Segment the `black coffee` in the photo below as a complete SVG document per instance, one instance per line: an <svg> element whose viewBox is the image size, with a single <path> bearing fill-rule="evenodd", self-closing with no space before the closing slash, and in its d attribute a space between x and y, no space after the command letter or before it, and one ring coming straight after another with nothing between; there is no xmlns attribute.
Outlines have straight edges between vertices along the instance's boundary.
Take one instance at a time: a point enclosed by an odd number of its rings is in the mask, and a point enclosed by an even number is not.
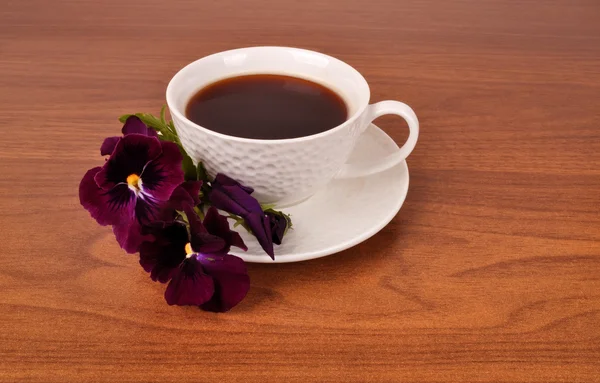
<svg viewBox="0 0 600 383"><path fill-rule="evenodd" d="M299 78L279 75L265 75L261 74L233 77L213 83L202 89L191 98L186 108L186 117L204 128L228 135L246 138L263 139L281 139L303 137L329 130L343 123L347 118L347 106L340 96L331 90L319 84Z"/></svg>

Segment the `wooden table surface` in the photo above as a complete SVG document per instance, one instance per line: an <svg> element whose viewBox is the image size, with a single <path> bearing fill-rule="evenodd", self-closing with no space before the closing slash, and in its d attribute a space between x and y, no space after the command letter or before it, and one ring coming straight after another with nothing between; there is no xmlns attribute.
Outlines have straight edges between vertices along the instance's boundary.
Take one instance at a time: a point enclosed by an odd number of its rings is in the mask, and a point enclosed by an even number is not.
<svg viewBox="0 0 600 383"><path fill-rule="evenodd" d="M0 226L0 382L600 382L600 2L593 0L488 0L255 1L134 0L5 0L0 10ZM133 257L120 250L108 228L98 226L79 205L76 188L85 170L99 164L98 148L102 138L119 132L118 115L138 111L157 112L164 102L164 90L171 76L189 61L214 52L250 45L289 45L321 51L345 60L364 74L372 88L372 100L397 99L412 105L422 123L420 141L408 161L411 177L409 194L397 218L371 240L334 256L296 264L248 266L253 285L247 299L228 314L207 313L194 308L169 307L163 300L164 285L152 282ZM389 116L376 122L400 143L408 135L399 119Z"/></svg>

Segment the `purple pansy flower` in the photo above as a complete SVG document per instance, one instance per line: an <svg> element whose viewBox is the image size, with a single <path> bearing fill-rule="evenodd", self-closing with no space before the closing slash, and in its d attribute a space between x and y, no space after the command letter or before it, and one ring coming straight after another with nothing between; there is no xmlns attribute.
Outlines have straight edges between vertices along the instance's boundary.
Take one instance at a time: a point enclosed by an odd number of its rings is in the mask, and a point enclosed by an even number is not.
<svg viewBox="0 0 600 383"><path fill-rule="evenodd" d="M169 305L196 305L206 310L220 312L228 311L242 300L247 293L250 283L243 260L228 253L231 246L247 249L238 233L231 231L226 217L219 214L216 208L210 207L202 223L191 206L187 205L184 210L191 227L189 233L184 225L176 223L154 232L154 242L144 242L140 249L140 263L146 271L150 272L153 280L165 283L170 281L165 292L165 299Z"/></svg>
<svg viewBox="0 0 600 383"><path fill-rule="evenodd" d="M79 195L81 204L100 225L112 225L117 240L123 249L130 253L137 252L141 243L146 239L142 232L142 226L157 220L162 210L174 191L184 180L181 164L182 156L176 144L169 142L162 142L147 130L143 131L136 118L130 117L123 128L125 136L116 140L111 139L103 144L100 152L111 153L104 166L91 169L85 174L80 184Z"/></svg>
<svg viewBox="0 0 600 383"><path fill-rule="evenodd" d="M225 175L219 173L211 183L211 190L209 196L210 203L219 209L238 215L243 218L265 252L274 259L273 243L269 219L265 214L257 200L251 196L253 189L242 185L236 181Z"/></svg>

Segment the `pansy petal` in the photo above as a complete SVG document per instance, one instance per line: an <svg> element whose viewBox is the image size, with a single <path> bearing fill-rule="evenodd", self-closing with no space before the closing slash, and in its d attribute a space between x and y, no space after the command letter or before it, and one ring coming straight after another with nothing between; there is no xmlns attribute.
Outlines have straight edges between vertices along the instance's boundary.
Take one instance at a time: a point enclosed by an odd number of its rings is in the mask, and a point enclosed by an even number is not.
<svg viewBox="0 0 600 383"><path fill-rule="evenodd" d="M201 202L199 197L200 191L202 185L202 181L186 181L179 185L173 192L170 197L169 202L171 208L177 210L183 210L185 205L196 206Z"/></svg>
<svg viewBox="0 0 600 383"><path fill-rule="evenodd" d="M198 261L202 263L205 272L212 277L214 284L214 293L211 299L200 307L205 310L217 312L224 312L229 310L243 300L249 290L250 284L250 279L247 273L246 265L242 259L232 255L198 255Z"/></svg>
<svg viewBox="0 0 600 383"><path fill-rule="evenodd" d="M200 253L221 253L226 252L227 244L224 239L209 233L203 225L195 211L191 206L188 205L183 208L190 225L190 235L191 239L190 243L193 251Z"/></svg>
<svg viewBox="0 0 600 383"><path fill-rule="evenodd" d="M130 116L126 121L122 129L123 135L136 134L140 134L153 137L158 137L157 133L154 129L150 128L146 125L136 116Z"/></svg>
<svg viewBox="0 0 600 383"><path fill-rule="evenodd" d="M216 253L224 253L226 249L227 245L225 241L221 238L215 236L208 233L191 233L191 246L194 252L200 252L209 254Z"/></svg>
<svg viewBox="0 0 600 383"><path fill-rule="evenodd" d="M262 212L262 208L256 199L238 186L225 185L222 188L235 202L241 206L243 206L246 211L251 212Z"/></svg>
<svg viewBox="0 0 600 383"><path fill-rule="evenodd" d="M232 231L231 237L230 237L228 243L232 246L234 246L244 251L247 251L248 249L247 245L246 245L238 232Z"/></svg>
<svg viewBox="0 0 600 383"><path fill-rule="evenodd" d="M188 242L188 236L186 227L179 224L174 224L163 228L152 228L150 231L153 237L152 243L148 241L143 243L140 248L140 258L139 262L146 272L150 272L152 280L164 283L168 282L171 278L173 274L186 257L185 247Z"/></svg>
<svg viewBox="0 0 600 383"><path fill-rule="evenodd" d="M179 185L179 186L187 192L193 200L193 205L195 206L199 204L200 204L200 194L201 188L203 184L203 181L199 180L201 181L186 181Z"/></svg>
<svg viewBox="0 0 600 383"><path fill-rule="evenodd" d="M113 231L118 242L122 249L129 253L134 253L138 252L142 243L148 240L151 240L151 236L142 233L142 228L137 219L133 218L128 221L123 221L117 225L113 225Z"/></svg>
<svg viewBox="0 0 600 383"><path fill-rule="evenodd" d="M106 193L98 187L94 180L95 175L101 170L101 167L96 167L87 171L80 182L79 189L79 195L80 203L100 225L107 225L115 223L115 217L105 214L108 206L108 197Z"/></svg>
<svg viewBox="0 0 600 383"><path fill-rule="evenodd" d="M182 156L180 151L176 144L169 142L161 142L162 154L147 164L141 176L144 191L152 195L154 199L162 201L167 201L170 197L176 187L180 185L184 180L184 174L182 168Z"/></svg>
<svg viewBox="0 0 600 383"><path fill-rule="evenodd" d="M263 211L256 199L237 186L225 186L221 185L217 187L213 183L209 196L210 203L219 209L241 216L254 212L258 213Z"/></svg>
<svg viewBox="0 0 600 383"><path fill-rule="evenodd" d="M124 185L118 185L107 191L101 189L95 182L94 178L101 170L100 166L87 171L80 183L79 192L80 203L100 225L113 225L119 223L124 215L132 216L135 200L134 194Z"/></svg>
<svg viewBox="0 0 600 383"><path fill-rule="evenodd" d="M229 252L230 246L235 246L245 251L248 249L241 237L237 232L231 230L227 217L221 215L215 207L210 207L207 212L204 219L203 224L207 231L211 234L224 239L227 244L225 252Z"/></svg>
<svg viewBox="0 0 600 383"><path fill-rule="evenodd" d="M168 282L171 278L175 270L179 264L169 267L159 259L165 254L162 249L151 242L143 242L140 247L140 257L139 262L145 271L150 273L151 278L153 281L157 281L164 283Z"/></svg>
<svg viewBox="0 0 600 383"><path fill-rule="evenodd" d="M262 208L256 199L249 194L254 190L244 186L223 174L218 173L211 185L211 190L208 196L211 204L219 209L241 216L254 212L262 212Z"/></svg>
<svg viewBox="0 0 600 383"><path fill-rule="evenodd" d="M139 221L143 225L147 225L153 222L163 220L164 216L161 213L164 205L167 203L162 201L157 201L151 196L146 194L143 192L138 194L135 209L135 215Z"/></svg>
<svg viewBox="0 0 600 383"><path fill-rule="evenodd" d="M247 213L247 210L236 202L222 190L217 188L213 187L209 194L209 200L212 205L221 210L227 211L227 212L241 216Z"/></svg>
<svg viewBox="0 0 600 383"><path fill-rule="evenodd" d="M245 186L241 184L235 180L221 173L218 173L215 177L214 182L213 180L214 183L226 186L238 186L248 194L252 194L254 190L253 188L246 186Z"/></svg>
<svg viewBox="0 0 600 383"><path fill-rule="evenodd" d="M124 137L119 140L111 155L100 171L95 175L95 180L98 185L105 190L109 190L117 184L126 182L129 175L134 174L140 176L149 162L159 157L162 153L162 149L161 144L157 138L153 137L148 137L137 134L132 134Z"/></svg>
<svg viewBox="0 0 600 383"><path fill-rule="evenodd" d="M288 223L286 218L282 214L278 214L274 212L266 212L266 214L269 219L269 221L273 243L278 244L276 245L281 245Z"/></svg>
<svg viewBox="0 0 600 383"><path fill-rule="evenodd" d="M252 232L265 252L273 259L274 259L273 241L272 240L271 231L269 222L269 218L263 213L252 213L244 217L245 221L250 228Z"/></svg>
<svg viewBox="0 0 600 383"><path fill-rule="evenodd" d="M206 229L202 223L196 212L192 206L188 204L185 204L182 210L186 215L188 222L190 226L190 233L208 233Z"/></svg>
<svg viewBox="0 0 600 383"><path fill-rule="evenodd" d="M115 137L107 137L103 142L100 149L101 153L102 156L109 155L114 151L114 149L121 138L122 137L113 136Z"/></svg>
<svg viewBox="0 0 600 383"><path fill-rule="evenodd" d="M214 295L214 286L213 279L204 272L202 264L197 261L195 257L190 257L183 262L175 272L165 291L165 299L169 305L192 305L199 306L207 302Z"/></svg>

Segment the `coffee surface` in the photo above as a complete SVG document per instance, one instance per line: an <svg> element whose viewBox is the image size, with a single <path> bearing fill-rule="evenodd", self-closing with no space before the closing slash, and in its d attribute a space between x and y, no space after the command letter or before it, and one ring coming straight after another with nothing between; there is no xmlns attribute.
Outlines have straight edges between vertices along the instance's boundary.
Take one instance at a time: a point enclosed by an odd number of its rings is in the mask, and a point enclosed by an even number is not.
<svg viewBox="0 0 600 383"><path fill-rule="evenodd" d="M337 93L322 85L304 79L282 75L256 74L229 78L215 82L203 88L194 95L187 104L186 111L187 118L201 126L219 133L238 137L258 139L285 139L307 136L323 132L342 124L349 117L345 102Z"/></svg>

